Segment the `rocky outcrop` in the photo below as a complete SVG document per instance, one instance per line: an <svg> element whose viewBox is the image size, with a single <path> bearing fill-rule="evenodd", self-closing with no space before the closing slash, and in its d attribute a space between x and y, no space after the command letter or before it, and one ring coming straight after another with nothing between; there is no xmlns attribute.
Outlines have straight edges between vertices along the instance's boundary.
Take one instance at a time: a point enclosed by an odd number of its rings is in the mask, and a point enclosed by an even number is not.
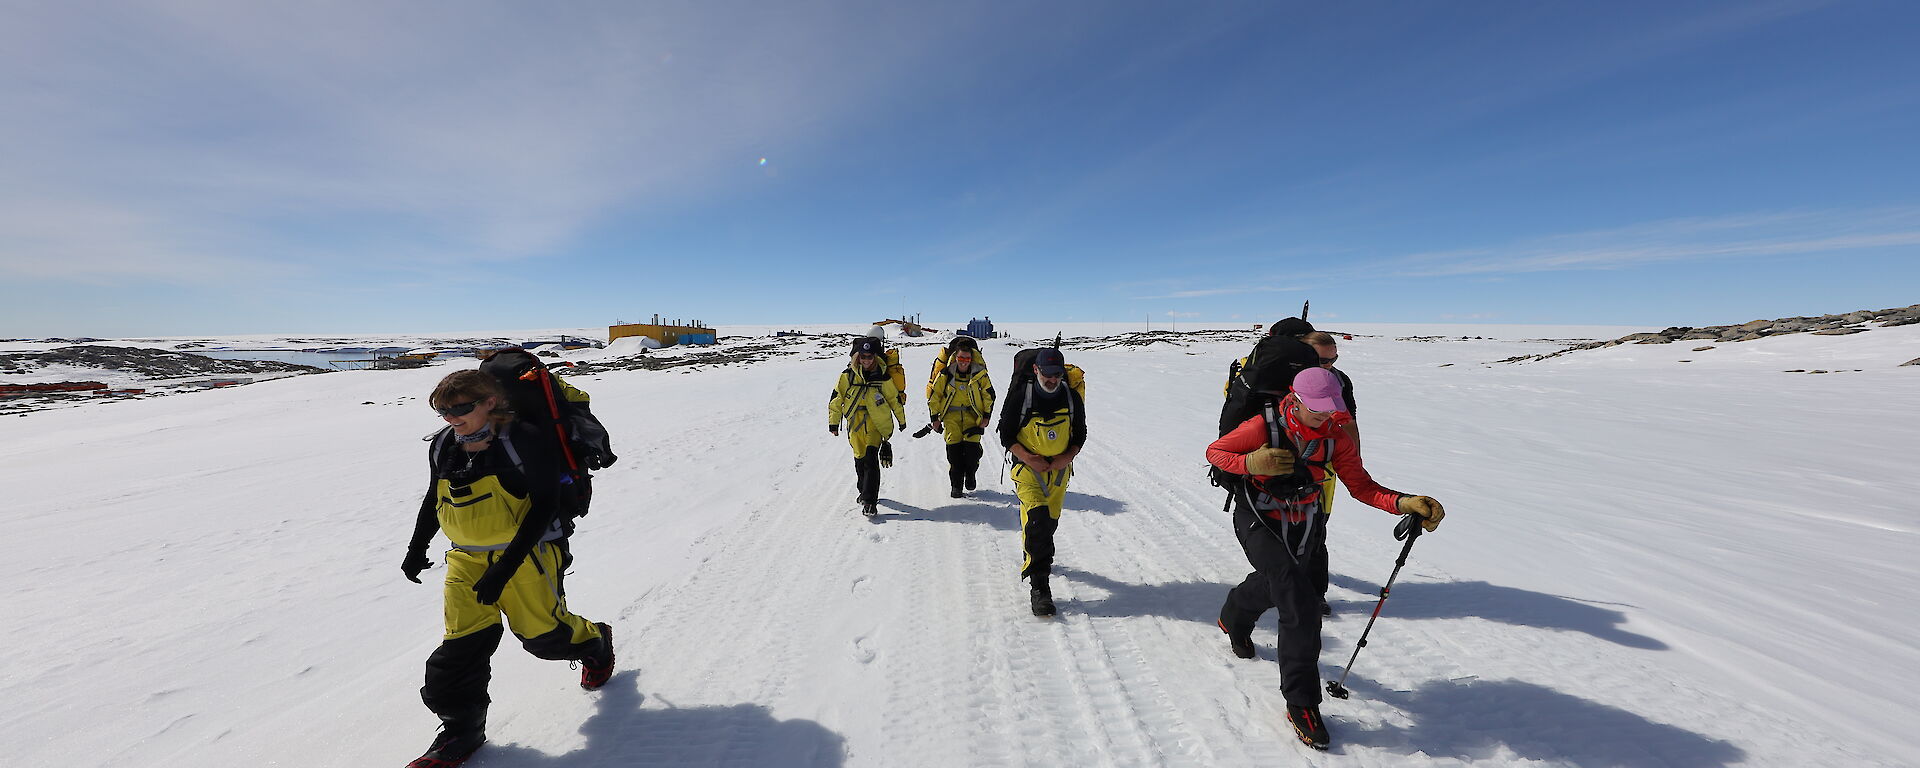
<svg viewBox="0 0 1920 768"><path fill-rule="evenodd" d="M282 362L214 359L202 355L150 348L87 345L60 347L51 350L0 354L0 374L26 373L52 364L127 372L150 378L173 378L198 375L218 375L272 373L325 373L325 369Z"/></svg>
<svg viewBox="0 0 1920 768"><path fill-rule="evenodd" d="M1670 327L1657 333L1635 333L1611 340L1576 345L1550 354L1514 358L1504 362L1542 360L1577 351L1610 347L1626 344L1664 344L1679 341L1711 341L1721 343L1735 343L1797 333L1838 336L1867 332L1875 327L1884 328L1920 323L1920 303L1908 307L1825 315L1818 317L1799 317L1752 321L1736 325L1700 327ZM1701 351L1711 347L1701 347L1693 351Z"/></svg>

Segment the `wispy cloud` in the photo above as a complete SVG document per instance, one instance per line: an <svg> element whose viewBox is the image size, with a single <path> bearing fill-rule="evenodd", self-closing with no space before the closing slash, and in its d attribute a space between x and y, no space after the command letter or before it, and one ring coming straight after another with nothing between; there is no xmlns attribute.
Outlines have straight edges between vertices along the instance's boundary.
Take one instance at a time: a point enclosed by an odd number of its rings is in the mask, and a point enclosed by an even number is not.
<svg viewBox="0 0 1920 768"><path fill-rule="evenodd" d="M666 215L729 188L761 180L758 157L803 151L939 45L939 11L896 22L886 40L870 41L859 9L814 10L729 2L688 4L568 3L563 9L506 3L353 2L295 5L205 0L147 5L33 4L11 10L0 34L0 134L9 150L0 160L6 203L50 201L107 227L60 230L19 215L0 217L1 268L14 275L143 278L158 270L197 276L200 264L280 266L337 255L313 241L349 237L388 244L368 260L514 259L552 254L615 214ZM868 66L865 55L901 62L899 70Z"/></svg>
<svg viewBox="0 0 1920 768"><path fill-rule="evenodd" d="M1630 227L1537 238L1502 246L1414 254L1388 263L1389 271L1400 276L1417 277L1508 274L1552 271L1621 269L1659 263L1818 254L1871 249L1920 246L1920 209L1905 208L1850 212L1846 211L1794 212L1669 220Z"/></svg>
<svg viewBox="0 0 1920 768"><path fill-rule="evenodd" d="M1182 299L1199 298L1229 295L1286 292L1305 290L1299 287L1290 287L1270 285L1251 285L1196 289L1178 290L1158 295L1133 296L1129 298L1139 300Z"/></svg>

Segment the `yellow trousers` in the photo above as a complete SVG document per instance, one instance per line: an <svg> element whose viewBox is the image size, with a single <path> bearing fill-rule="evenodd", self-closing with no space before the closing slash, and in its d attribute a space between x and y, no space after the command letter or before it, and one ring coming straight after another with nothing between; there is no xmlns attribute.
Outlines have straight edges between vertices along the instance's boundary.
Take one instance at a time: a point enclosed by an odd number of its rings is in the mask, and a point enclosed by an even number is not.
<svg viewBox="0 0 1920 768"><path fill-rule="evenodd" d="M1011 473L1020 506L1023 551L1025 555L1022 570L1022 576L1050 573L1055 553L1053 538L1061 513L1068 482L1072 473L1071 468L1043 473L1035 473L1023 463L1016 462Z"/></svg>
<svg viewBox="0 0 1920 768"><path fill-rule="evenodd" d="M479 604L473 586L498 556L498 551L470 552L454 548L445 554L447 568L443 604L446 641L467 636L500 624L503 613L512 631L531 652L544 658L574 658L568 654L581 645L598 647L599 629L590 621L567 610L562 583L561 552L551 541L537 545L506 584L496 605Z"/></svg>

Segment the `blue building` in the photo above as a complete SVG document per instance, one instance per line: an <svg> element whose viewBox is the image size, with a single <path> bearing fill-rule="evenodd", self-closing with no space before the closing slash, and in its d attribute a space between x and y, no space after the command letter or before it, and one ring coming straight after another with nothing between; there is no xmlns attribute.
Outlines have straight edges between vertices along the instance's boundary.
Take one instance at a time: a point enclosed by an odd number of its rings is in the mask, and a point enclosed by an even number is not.
<svg viewBox="0 0 1920 768"><path fill-rule="evenodd" d="M970 320L964 335L979 339L990 339L994 337L993 325L989 318Z"/></svg>

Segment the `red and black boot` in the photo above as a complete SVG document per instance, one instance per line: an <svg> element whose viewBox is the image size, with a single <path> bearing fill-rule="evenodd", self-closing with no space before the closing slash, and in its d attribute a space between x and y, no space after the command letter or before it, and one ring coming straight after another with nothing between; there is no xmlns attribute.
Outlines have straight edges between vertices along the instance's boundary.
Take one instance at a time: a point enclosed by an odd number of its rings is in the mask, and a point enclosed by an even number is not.
<svg viewBox="0 0 1920 768"><path fill-rule="evenodd" d="M463 764L485 741L484 730L477 728L450 729L443 728L423 755L408 764L406 768L454 768Z"/></svg>
<svg viewBox="0 0 1920 768"><path fill-rule="evenodd" d="M1287 710L1289 720L1297 736L1302 743L1316 750L1328 750L1329 734L1317 708L1288 705Z"/></svg>
<svg viewBox="0 0 1920 768"><path fill-rule="evenodd" d="M614 671L615 659L611 629L607 623L596 623L596 627L600 630L603 639L604 649L601 656L582 660L582 669L580 685L584 690L592 691L600 688L607 683Z"/></svg>

